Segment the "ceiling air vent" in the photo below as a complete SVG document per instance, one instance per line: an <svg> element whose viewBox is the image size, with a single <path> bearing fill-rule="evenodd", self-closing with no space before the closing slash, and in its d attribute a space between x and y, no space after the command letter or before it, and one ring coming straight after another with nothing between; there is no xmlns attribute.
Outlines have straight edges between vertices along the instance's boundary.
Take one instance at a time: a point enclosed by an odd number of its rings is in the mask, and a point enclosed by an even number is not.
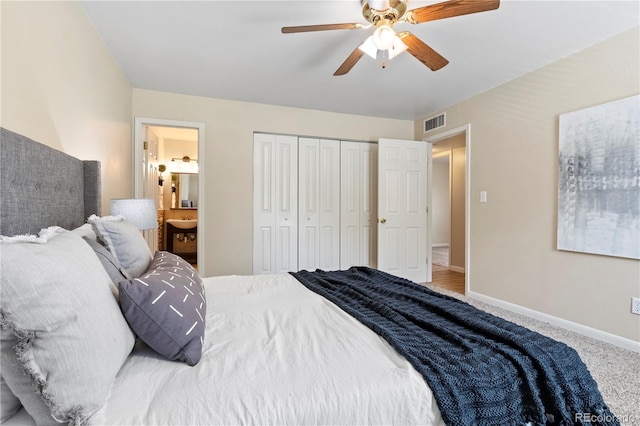
<svg viewBox="0 0 640 426"><path fill-rule="evenodd" d="M424 120L424 133L428 132L435 129L443 127L446 125L446 113L443 113L428 119Z"/></svg>

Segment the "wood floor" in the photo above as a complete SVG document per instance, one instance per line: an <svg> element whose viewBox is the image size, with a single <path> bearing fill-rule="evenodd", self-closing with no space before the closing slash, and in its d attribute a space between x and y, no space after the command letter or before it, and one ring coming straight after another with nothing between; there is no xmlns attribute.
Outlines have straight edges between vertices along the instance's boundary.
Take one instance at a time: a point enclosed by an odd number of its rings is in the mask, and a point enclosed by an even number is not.
<svg viewBox="0 0 640 426"><path fill-rule="evenodd" d="M432 281L431 285L451 291L463 294L465 293L465 275L466 274L452 271L445 267L433 265Z"/></svg>

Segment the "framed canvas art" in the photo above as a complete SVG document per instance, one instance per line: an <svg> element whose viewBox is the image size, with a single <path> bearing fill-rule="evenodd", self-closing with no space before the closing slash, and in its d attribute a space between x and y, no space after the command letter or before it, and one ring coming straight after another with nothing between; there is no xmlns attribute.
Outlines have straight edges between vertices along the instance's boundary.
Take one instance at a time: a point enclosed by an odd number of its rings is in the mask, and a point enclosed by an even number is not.
<svg viewBox="0 0 640 426"><path fill-rule="evenodd" d="M563 250L640 259L640 96L634 96L612 102L560 115L559 120L559 160L557 249Z"/></svg>

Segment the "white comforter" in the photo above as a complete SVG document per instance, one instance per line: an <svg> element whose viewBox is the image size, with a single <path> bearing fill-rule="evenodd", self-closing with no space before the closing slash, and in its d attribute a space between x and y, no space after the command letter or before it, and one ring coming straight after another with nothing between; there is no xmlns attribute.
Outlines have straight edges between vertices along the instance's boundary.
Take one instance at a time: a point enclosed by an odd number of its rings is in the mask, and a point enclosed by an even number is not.
<svg viewBox="0 0 640 426"><path fill-rule="evenodd" d="M124 425L301 424L443 424L437 405L426 383L410 364L375 333L322 297L308 290L288 274L262 276L230 276L204 279L208 304L204 353L200 363L193 367L163 359L144 346L137 347L120 372L106 406L93 417L95 424Z"/></svg>

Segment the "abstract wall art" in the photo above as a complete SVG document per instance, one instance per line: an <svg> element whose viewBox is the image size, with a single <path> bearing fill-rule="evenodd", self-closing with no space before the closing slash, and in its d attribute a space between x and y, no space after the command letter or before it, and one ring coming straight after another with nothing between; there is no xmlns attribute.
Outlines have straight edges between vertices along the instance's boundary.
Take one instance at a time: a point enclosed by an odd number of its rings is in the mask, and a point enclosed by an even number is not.
<svg viewBox="0 0 640 426"><path fill-rule="evenodd" d="M640 259L640 96L633 96L612 102L560 115L559 120L559 160L557 249L563 250Z"/></svg>

